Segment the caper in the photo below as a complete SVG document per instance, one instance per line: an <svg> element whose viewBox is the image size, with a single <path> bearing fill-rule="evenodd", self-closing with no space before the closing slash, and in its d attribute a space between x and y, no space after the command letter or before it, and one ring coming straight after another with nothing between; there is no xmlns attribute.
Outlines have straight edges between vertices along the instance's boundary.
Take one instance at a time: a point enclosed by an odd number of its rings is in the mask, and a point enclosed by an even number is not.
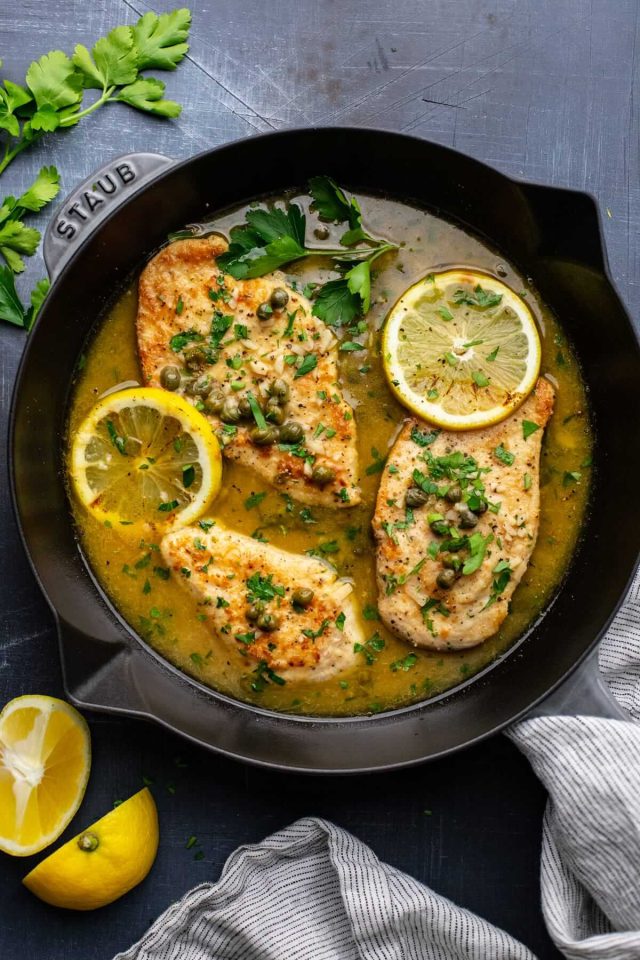
<svg viewBox="0 0 640 960"><path fill-rule="evenodd" d="M462 562L461 558L456 555L449 554L445 554L442 558L442 563L445 568L450 569L454 571L458 571L462 566Z"/></svg>
<svg viewBox="0 0 640 960"><path fill-rule="evenodd" d="M256 622L257 626L263 631L270 632L277 630L280 625L280 620L276 615L264 612L259 616Z"/></svg>
<svg viewBox="0 0 640 960"><path fill-rule="evenodd" d="M419 486L410 486L407 491L405 497L405 505L410 508L413 508L423 506L429 498L429 495L423 491Z"/></svg>
<svg viewBox="0 0 640 960"><path fill-rule="evenodd" d="M444 589L450 589L457 579L456 571L452 569L444 569L436 576L436 583L439 588Z"/></svg>
<svg viewBox="0 0 640 960"><path fill-rule="evenodd" d="M246 618L251 622L256 622L265 610L265 602L258 600L251 604L246 611Z"/></svg>
<svg viewBox="0 0 640 960"><path fill-rule="evenodd" d="M463 529L471 529L477 525L478 519L476 516L468 507L465 506L459 510L459 526Z"/></svg>
<svg viewBox="0 0 640 960"><path fill-rule="evenodd" d="M334 470L326 466L318 466L313 469L311 480L317 486L323 487L335 479L335 474Z"/></svg>
<svg viewBox="0 0 640 960"><path fill-rule="evenodd" d="M265 415L266 419L275 424L279 425L283 423L286 414L276 398L271 398L268 402L265 409Z"/></svg>
<svg viewBox="0 0 640 960"><path fill-rule="evenodd" d="M445 495L445 499L451 503L456 503L460 501L462 497L462 492L460 486L457 484L453 484L455 485L450 486Z"/></svg>
<svg viewBox="0 0 640 960"><path fill-rule="evenodd" d="M431 530L438 535L443 536L447 535L449 532L449 526L441 514L429 514L428 520Z"/></svg>
<svg viewBox="0 0 640 960"><path fill-rule="evenodd" d="M174 365L169 365L162 368L160 375L160 383L163 388L170 391L174 391L178 389L181 383L181 376L179 368Z"/></svg>
<svg viewBox="0 0 640 960"><path fill-rule="evenodd" d="M314 228L313 232L315 237L320 240L327 240L330 234L329 228L325 225L321 224Z"/></svg>
<svg viewBox="0 0 640 960"><path fill-rule="evenodd" d="M269 385L268 391L270 396L276 398L281 402L288 401L290 392L289 387L285 380L278 378Z"/></svg>
<svg viewBox="0 0 640 960"><path fill-rule="evenodd" d="M255 445L262 446L270 445L276 442L278 438L278 431L277 427L268 425L266 428L254 427L250 432L250 439Z"/></svg>
<svg viewBox="0 0 640 960"><path fill-rule="evenodd" d="M225 401L224 395L216 385L210 392L206 398L205 402L205 406L208 412L218 414L222 411Z"/></svg>
<svg viewBox="0 0 640 960"><path fill-rule="evenodd" d="M238 406L240 413L242 419L253 419L253 413L248 399L245 395L245 397L241 397L238 401Z"/></svg>
<svg viewBox="0 0 640 960"><path fill-rule="evenodd" d="M314 591L308 588L298 588L293 591L291 598L292 605L297 608L308 608L314 597Z"/></svg>
<svg viewBox="0 0 640 960"><path fill-rule="evenodd" d="M270 305L275 310L281 310L285 308L289 301L289 296L287 292L284 288L275 288L272 292L270 298Z"/></svg>
<svg viewBox="0 0 640 960"><path fill-rule="evenodd" d="M483 498L477 498L477 504L475 501L473 506L469 508L474 514L479 515L485 513L488 508L487 501Z"/></svg>
<svg viewBox="0 0 640 960"><path fill-rule="evenodd" d="M259 319L263 321L270 319L273 313L273 310L271 306L268 302L264 302L259 305L257 309L256 314Z"/></svg>
<svg viewBox="0 0 640 960"><path fill-rule="evenodd" d="M193 383L191 387L191 392L196 396L203 398L207 397L211 389L211 381L209 377L205 375L197 378Z"/></svg>
<svg viewBox="0 0 640 960"><path fill-rule="evenodd" d="M304 437L304 428L298 421L287 421L280 427L280 438L281 442L295 444L300 442Z"/></svg>
<svg viewBox="0 0 640 960"><path fill-rule="evenodd" d="M233 424L238 422L241 418L238 402L233 398L227 398L224 402L220 414L220 416L223 422Z"/></svg>
<svg viewBox="0 0 640 960"><path fill-rule="evenodd" d="M207 360L204 352L200 346L192 345L185 350L184 355L185 364L189 370L193 372L201 370L205 367Z"/></svg>

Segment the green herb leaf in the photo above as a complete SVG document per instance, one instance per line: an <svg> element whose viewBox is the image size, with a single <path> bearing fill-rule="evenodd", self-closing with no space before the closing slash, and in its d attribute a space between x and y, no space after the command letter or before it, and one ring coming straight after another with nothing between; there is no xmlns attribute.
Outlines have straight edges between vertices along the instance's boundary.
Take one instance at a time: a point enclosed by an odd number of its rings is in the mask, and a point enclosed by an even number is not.
<svg viewBox="0 0 640 960"><path fill-rule="evenodd" d="M172 119L178 117L182 110L181 105L173 100L163 99L165 84L158 79L149 77L141 78L123 87L113 99L127 104L139 110L158 116Z"/></svg>
<svg viewBox="0 0 640 960"><path fill-rule="evenodd" d="M25 312L16 290L13 273L9 267L0 267L0 319L21 327L25 325Z"/></svg>
<svg viewBox="0 0 640 960"><path fill-rule="evenodd" d="M38 110L50 110L53 114L63 108L75 106L82 100L82 80L73 63L64 52L57 50L46 54L30 65L26 75L26 83L32 94Z"/></svg>
<svg viewBox="0 0 640 960"><path fill-rule="evenodd" d="M170 501L162 502L158 505L158 510L162 512L170 512L176 509L179 505L179 501L174 499Z"/></svg>
<svg viewBox="0 0 640 960"><path fill-rule="evenodd" d="M42 279L37 282L30 295L30 306L25 315L24 326L29 331L32 327L50 288L50 281L47 279Z"/></svg>
<svg viewBox="0 0 640 960"><path fill-rule="evenodd" d="M483 562L488 544L494 539L492 533L485 537L480 533L474 533L468 539L469 558L465 561L462 567L462 574L469 575L477 571Z"/></svg>
<svg viewBox="0 0 640 960"><path fill-rule="evenodd" d="M245 499L244 506L246 510L250 510L256 507L264 500L267 495L267 492L258 492L256 493L251 493L251 495Z"/></svg>
<svg viewBox="0 0 640 960"><path fill-rule="evenodd" d="M526 440L535 432L540 429L540 425L534 422L526 420L522 420L522 428L523 438Z"/></svg>
<svg viewBox="0 0 640 960"><path fill-rule="evenodd" d="M331 280L324 284L318 293L314 303L312 313L330 327L350 326L356 318L360 315L362 302L358 293L352 292L346 279Z"/></svg>
<svg viewBox="0 0 640 960"><path fill-rule="evenodd" d="M92 48L93 61L87 49L79 44L74 52L73 62L82 78L83 87L105 89L109 87L133 83L138 73L137 52L134 43L132 28L125 26L120 26L110 31L108 35L99 39Z"/></svg>
<svg viewBox="0 0 640 960"><path fill-rule="evenodd" d="M489 385L489 379L483 372L479 371L472 371L472 378L475 384L479 387L485 387Z"/></svg>
<svg viewBox="0 0 640 960"><path fill-rule="evenodd" d="M297 379L311 372L317 367L318 361L317 355L313 353L307 353L300 364L296 369L294 375L294 379Z"/></svg>
<svg viewBox="0 0 640 960"><path fill-rule="evenodd" d="M190 342L200 342L204 339L201 334L193 330L189 330L172 336L169 342L170 349L174 352L181 352Z"/></svg>
<svg viewBox="0 0 640 960"><path fill-rule="evenodd" d="M516 458L515 455L507 450L501 442L493 451L495 458L505 465L510 466L513 464Z"/></svg>
<svg viewBox="0 0 640 960"><path fill-rule="evenodd" d="M150 12L144 14L133 28L133 36L137 57L137 65L139 70L151 68L167 70L174 70L184 57L189 49L187 42L191 21L191 12L185 7L160 15Z"/></svg>
<svg viewBox="0 0 640 960"><path fill-rule="evenodd" d="M57 196L60 186L60 174L54 165L42 167L33 183L16 201L16 208L37 212Z"/></svg>

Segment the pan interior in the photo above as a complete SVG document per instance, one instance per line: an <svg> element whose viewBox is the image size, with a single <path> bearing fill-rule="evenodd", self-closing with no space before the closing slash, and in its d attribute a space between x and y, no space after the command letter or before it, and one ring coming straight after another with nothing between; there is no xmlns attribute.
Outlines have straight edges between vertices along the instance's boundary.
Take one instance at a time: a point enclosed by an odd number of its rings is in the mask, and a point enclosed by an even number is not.
<svg viewBox="0 0 640 960"><path fill-rule="evenodd" d="M315 510L306 516L241 466L226 464L224 492L215 509L229 527L297 552L316 551L335 564L341 575L353 578L369 634L385 641L369 664L365 655L350 676L326 681L266 685L255 692L244 661L199 620L195 601L176 582L153 575L157 542L141 542L89 516L71 496L71 505L80 542L100 585L134 631L169 661L201 683L233 697L282 713L340 717L392 710L433 697L465 681L504 655L544 612L567 571L585 518L589 497L592 434L585 387L577 357L563 328L529 279L505 256L477 235L433 213L399 201L358 194L370 230L403 244L399 256L376 276L368 321L371 332L368 350L341 355L341 382L355 408L364 496L362 505L347 511ZM374 552L369 530L379 479L376 463L387 451L406 413L390 393L383 375L378 336L388 310L401 293L426 273L460 266L474 267L498 278L525 297L538 323L542 344L542 373L550 377L556 388L556 409L544 437L541 470L541 521L538 539L528 570L513 599L509 615L497 634L475 648L461 652L415 651L386 630L377 618ZM82 353L73 388L66 435L71 436L97 397L118 384L141 379L135 340L137 279L134 275L114 304L97 319L95 329ZM323 278L323 264L308 262L303 268L289 267L286 273L300 285ZM225 232L244 217L246 206L207 219L207 227ZM247 497L265 494L254 507L246 508ZM578 473L580 480L567 482L567 476Z"/></svg>

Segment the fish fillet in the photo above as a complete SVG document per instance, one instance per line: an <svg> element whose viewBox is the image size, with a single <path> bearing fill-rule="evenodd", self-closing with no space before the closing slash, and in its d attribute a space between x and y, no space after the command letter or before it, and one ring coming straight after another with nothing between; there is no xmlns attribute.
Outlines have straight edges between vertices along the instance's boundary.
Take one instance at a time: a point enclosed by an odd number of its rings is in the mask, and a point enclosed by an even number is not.
<svg viewBox="0 0 640 960"><path fill-rule="evenodd" d="M325 680L350 668L357 661L353 645L364 641L350 582L338 579L334 570L315 558L291 553L215 525L205 534L199 526L185 527L166 535L161 542L162 555L178 581L196 596L212 630L244 655L249 666L264 665L282 680ZM277 618L277 628L270 631L260 629L247 615L255 601L263 602L265 612ZM314 592L310 605L304 609L294 607L292 596L296 588L309 588Z"/></svg>
<svg viewBox="0 0 640 960"><path fill-rule="evenodd" d="M509 601L527 567L537 536L539 521L539 464L542 435L553 410L554 394L551 384L542 377L526 402L506 420L489 428L457 433L432 431L425 423L413 419L404 425L389 455L378 493L373 529L377 545L377 574L380 616L391 632L417 646L438 649L460 649L475 646L494 634L507 615ZM478 516L476 527L461 529L462 503L453 504L442 496L447 489L457 484L470 493L476 477L484 486L489 508ZM435 580L444 569L442 559L459 564L479 564L476 571L458 572L454 584L445 590ZM416 487L416 479L427 487L428 501L420 506L408 510L404 501L409 487ZM443 516L444 534L433 531L434 514ZM437 485L437 492L429 491L429 484Z"/></svg>
<svg viewBox="0 0 640 960"><path fill-rule="evenodd" d="M195 344L211 349L207 360L193 377L208 377L211 387L219 388L229 398L243 399L250 391L264 406L268 384L278 378L286 380L290 393L285 416L303 425L305 434L302 444L259 446L252 444L249 434L254 422L245 421L225 427L217 414L203 410L219 435L227 458L242 462L281 491L308 505L347 507L360 502L355 420L338 382L338 341L330 328L312 315L309 300L288 286L281 272L250 280L237 280L220 272L215 259L228 248L224 239L216 235L201 239L178 240L164 248L147 264L140 277L137 322L138 347L145 385L161 386L160 373L167 364L184 368L184 349ZM260 304L268 301L274 288L284 288L290 297L286 308L261 321L255 313ZM321 487L312 481L311 473L317 466L332 469L334 478ZM181 334L187 337L181 350L175 338ZM197 406L199 397L187 396ZM184 392L185 377L179 391Z"/></svg>

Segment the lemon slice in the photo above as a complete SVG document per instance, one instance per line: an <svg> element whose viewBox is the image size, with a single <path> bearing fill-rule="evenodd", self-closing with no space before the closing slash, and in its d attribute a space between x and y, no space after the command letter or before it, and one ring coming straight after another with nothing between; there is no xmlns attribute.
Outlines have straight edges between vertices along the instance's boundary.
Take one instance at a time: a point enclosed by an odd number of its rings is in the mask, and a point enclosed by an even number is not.
<svg viewBox="0 0 640 960"><path fill-rule="evenodd" d="M40 899L55 906L78 910L91 910L108 904L122 896L143 880L151 868L157 853L159 837L156 805L148 789L144 788L55 851L38 865L23 879L23 883Z"/></svg>
<svg viewBox="0 0 640 960"><path fill-rule="evenodd" d="M18 697L7 704L0 715L0 850L16 856L25 856L38 852L51 843L61 834L79 807L85 791L91 764L90 738L86 722L72 706L56 698L36 695Z"/></svg>
<svg viewBox="0 0 640 960"><path fill-rule="evenodd" d="M181 396L156 388L131 388L102 397L80 426L73 440L70 462L71 479L78 498L97 517L109 523L134 524L142 522L167 525L188 524L206 512L219 491L221 482L221 455L219 443L207 419Z"/></svg>
<svg viewBox="0 0 640 960"><path fill-rule="evenodd" d="M541 348L534 318L525 302L503 283L488 275L472 270L452 270L427 276L404 293L389 313L383 335L383 363L390 385L400 402L425 420L447 430L463 430L487 426L505 418L524 401L535 385L539 373Z"/></svg>

